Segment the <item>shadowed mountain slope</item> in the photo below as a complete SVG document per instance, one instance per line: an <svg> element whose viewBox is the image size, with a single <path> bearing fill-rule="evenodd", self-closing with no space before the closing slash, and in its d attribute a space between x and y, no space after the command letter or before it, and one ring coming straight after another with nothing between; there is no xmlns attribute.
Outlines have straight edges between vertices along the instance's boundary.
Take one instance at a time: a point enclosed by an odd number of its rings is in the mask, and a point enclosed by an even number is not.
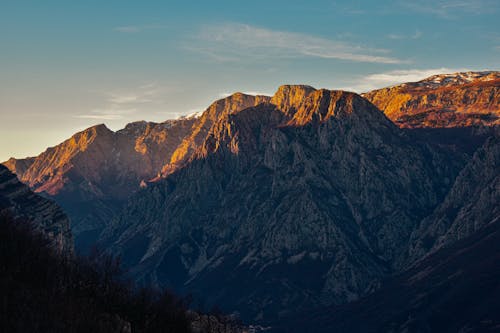
<svg viewBox="0 0 500 333"><path fill-rule="evenodd" d="M236 94L215 102L201 116L168 121L160 124L141 122L129 124L124 130L113 132L101 125L86 130L35 158L7 161L6 165L36 190L50 195L62 205L76 222L74 228L78 248L82 249L98 239L110 253L121 256L132 277L141 284L172 288L179 292L192 294L197 301L220 305L225 312L239 311L244 319L269 324L295 311L308 311L312 308L347 303L374 292L389 277L421 264L437 251L445 251L461 239L486 228L498 218L498 135L496 125L498 117L498 72L480 72L440 75L421 81L375 91L364 95L384 110L385 114L367 100L354 93L316 89L303 85L284 85L271 97Z"/></svg>
<svg viewBox="0 0 500 333"><path fill-rule="evenodd" d="M326 308L307 314L301 313L299 318L291 317L278 323L271 332L364 332L497 332L500 327L500 285L500 222L498 218L482 229L461 240L454 243L447 248L439 250L409 270L385 282L381 288L373 294L353 303L335 307Z"/></svg>
<svg viewBox="0 0 500 333"><path fill-rule="evenodd" d="M42 192L56 200L72 218L77 249L85 250L96 241L98 235L131 195L143 186L147 186L147 182L173 170L191 156L193 150L206 135L207 129L221 115L257 104L266 97L250 96L238 93L212 104L201 117L182 118L161 123L138 122L129 124L123 129L116 132L111 131L104 125L98 125L84 130L57 146L48 149L37 157L18 160L11 159L3 164L16 173L20 180L31 187L36 192Z"/></svg>
<svg viewBox="0 0 500 333"><path fill-rule="evenodd" d="M73 240L70 228L70 222L67 216L56 203L32 192L27 185L25 185L18 180L15 174L11 173L6 167L0 164L0 213L9 215L20 220L31 222L36 229L41 232L50 239L53 247L61 254L73 254Z"/></svg>
<svg viewBox="0 0 500 333"><path fill-rule="evenodd" d="M411 233L418 221L428 215L441 201L463 164L446 162L445 155L429 147L415 144L374 106L358 95L340 91L318 90L305 86L282 86L269 102L224 116L211 127L205 140L186 165L163 180L137 193L104 234L102 240L112 253L122 255L136 280L191 292L197 298L224 305L226 311L241 311L244 318L263 321L294 308L306 308L313 305L349 302L376 289L380 280L399 266Z"/></svg>

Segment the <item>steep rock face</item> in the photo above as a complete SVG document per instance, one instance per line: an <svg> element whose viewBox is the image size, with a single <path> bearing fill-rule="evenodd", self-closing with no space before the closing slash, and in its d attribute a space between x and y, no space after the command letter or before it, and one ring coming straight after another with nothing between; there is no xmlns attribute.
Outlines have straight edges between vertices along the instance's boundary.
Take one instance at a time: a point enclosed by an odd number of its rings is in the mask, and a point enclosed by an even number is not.
<svg viewBox="0 0 500 333"><path fill-rule="evenodd" d="M466 237L489 224L500 219L500 132L498 128L495 134L487 140L483 146L477 150L471 160L460 173L445 199L430 216L423 220L418 229L413 233L410 249L410 259L415 260L427 254L449 245L458 240Z"/></svg>
<svg viewBox="0 0 500 333"><path fill-rule="evenodd" d="M294 308L351 301L375 288L383 276L396 269L417 221L430 213L446 193L457 172L457 166L446 164L441 154L431 149L414 144L374 106L356 94L336 91L320 90L302 86L283 86L268 103L225 115L211 127L204 141L183 168L137 194L103 235L102 242L109 245L109 251L121 255L137 280L193 293L197 298L224 305L226 311L239 310L246 319L265 320Z"/></svg>
<svg viewBox="0 0 500 333"><path fill-rule="evenodd" d="M203 142L207 136L208 132L215 122L231 113L240 111L246 108L254 106L269 101L269 97L265 96L253 96L240 93L235 93L228 97L214 102L201 116L194 125L191 131L178 146L171 156L169 163L165 164L162 169L161 174L165 176L176 170L192 157L192 155Z"/></svg>
<svg viewBox="0 0 500 333"><path fill-rule="evenodd" d="M351 332L355 333L400 332L496 332L500 324L500 272L498 264L500 260L500 219L444 249L439 250L411 269L385 282L380 290L354 303L297 314L277 323L269 332Z"/></svg>
<svg viewBox="0 0 500 333"><path fill-rule="evenodd" d="M86 249L97 239L97 235L119 210L127 199L141 187L147 186L149 181L161 178L177 168L190 158L194 151L206 136L208 130L221 116L269 100L264 96L253 96L237 93L212 104L201 117L186 117L161 123L137 122L129 124L123 129L116 132L111 131L104 125L98 125L84 130L57 146L48 149L37 157L17 160L11 159L3 164L11 170L16 172L20 180L37 192L43 192L55 199L68 213L72 219L77 248Z"/></svg>
<svg viewBox="0 0 500 333"><path fill-rule="evenodd" d="M500 72L468 72L462 73L436 75L422 81L411 83L407 83L387 88L372 91L363 95L380 109L399 126L412 128L419 127L462 127L474 125L493 125L500 124Z"/></svg>
<svg viewBox="0 0 500 333"><path fill-rule="evenodd" d="M54 248L60 253L71 255L73 252L73 241L70 226L70 222L68 218L59 206L50 200L44 198L34 193L25 185L20 182L15 175L10 172L6 167L0 164L0 212L12 214L13 217L18 218L25 219L33 223L36 228L46 235L53 243Z"/></svg>
<svg viewBox="0 0 500 333"><path fill-rule="evenodd" d="M95 240L96 235L113 216L127 198L139 188L141 184L156 176L168 157L191 129L194 119L179 119L158 124L154 123L140 122L129 124L122 130L114 132L103 125L94 126L79 133L57 146L49 149L35 158L23 160L10 160L4 164L12 170L16 170L21 181L27 184L36 192L45 193L56 200L72 218L77 247L90 245Z"/></svg>

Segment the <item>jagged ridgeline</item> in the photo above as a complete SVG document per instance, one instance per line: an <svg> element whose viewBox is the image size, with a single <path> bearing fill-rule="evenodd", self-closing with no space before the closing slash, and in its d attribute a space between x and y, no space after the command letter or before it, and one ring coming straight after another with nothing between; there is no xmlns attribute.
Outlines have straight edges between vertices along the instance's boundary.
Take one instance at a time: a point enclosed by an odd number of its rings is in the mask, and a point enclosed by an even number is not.
<svg viewBox="0 0 500 333"><path fill-rule="evenodd" d="M376 289L381 280L404 265L410 236L420 220L429 215L443 198L463 164L460 157L450 163L447 155L437 149L415 143L370 103L357 94L340 91L318 90L305 86L282 86L269 102L222 116L210 129L204 141L184 167L138 193L104 232L101 239L111 252L121 254L137 280L174 288L241 312L245 319L266 321L288 311L351 301Z"/></svg>
<svg viewBox="0 0 500 333"><path fill-rule="evenodd" d="M158 123L136 122L115 133L102 125L90 128L34 158L4 162L28 186L54 198L72 218L77 250L84 250L98 240L110 253L121 256L132 277L141 284L172 288L208 305L217 304L226 312L237 311L248 322L269 323L292 312L351 302L375 291L387 277L400 273L423 258L481 230L498 218L498 162L499 72L478 72L434 76L425 80L370 92L362 96L349 92L318 89L302 85L284 85L272 97L235 94L215 102L201 115Z"/></svg>
<svg viewBox="0 0 500 333"><path fill-rule="evenodd" d="M418 82L407 83L373 91L362 95L378 107L392 120L400 127L413 128L432 127L447 128L483 125L492 126L500 124L499 106L500 102L500 73L491 71L485 72L472 72L436 75Z"/></svg>

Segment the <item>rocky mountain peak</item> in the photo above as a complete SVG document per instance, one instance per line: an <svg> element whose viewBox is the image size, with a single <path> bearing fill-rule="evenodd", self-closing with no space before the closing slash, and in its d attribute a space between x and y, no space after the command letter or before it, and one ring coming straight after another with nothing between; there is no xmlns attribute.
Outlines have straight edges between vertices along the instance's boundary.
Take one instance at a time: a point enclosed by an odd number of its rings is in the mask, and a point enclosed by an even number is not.
<svg viewBox="0 0 500 333"><path fill-rule="evenodd" d="M224 98L218 100L211 104L207 110L203 113L202 118L205 116L211 117L218 118L224 115L224 114L237 112L249 107L255 106L261 103L269 102L270 98L271 97L260 95L255 96L246 94L240 92L236 92Z"/></svg>
<svg viewBox="0 0 500 333"><path fill-rule="evenodd" d="M275 105L283 112L288 115L293 114L300 106L307 97L312 93L316 91L316 89L310 86L306 85L281 85L278 89L269 102Z"/></svg>
<svg viewBox="0 0 500 333"><path fill-rule="evenodd" d="M29 158L21 159L11 158L7 161L2 164L7 167L12 173L22 176L26 171L32 165L36 158L32 157L27 157Z"/></svg>
<svg viewBox="0 0 500 333"><path fill-rule="evenodd" d="M445 179L454 178L458 170L441 162L444 154L416 144L391 123L373 104L354 93L299 86L282 86L269 102L222 115L210 124L207 111L193 127L201 130L190 139L191 158L180 168L138 193L102 233L101 242L109 245L110 251L127 259L135 278L141 281L153 281L163 287L185 288L221 304L238 304L248 318L259 318L286 308L297 308L307 303L317 305L323 300L340 303L352 300L368 292L401 261L414 225L433 210L447 190ZM238 282L244 280L253 296L241 292ZM302 274L313 269L315 274Z"/></svg>
<svg viewBox="0 0 500 333"><path fill-rule="evenodd" d="M108 129L103 123L86 129L76 134L61 144L54 147L49 148L35 159L27 159L31 163L27 169L25 165L17 171L25 171L22 173L18 172L18 177L24 182L28 184L38 192L46 192L50 194L56 194L65 186L64 174L75 167L93 173L96 178L100 178L97 168L92 169L91 164L99 165L105 160L104 155L108 154L112 149L114 132ZM80 157L84 152L88 155L93 156L89 159Z"/></svg>
<svg viewBox="0 0 500 333"><path fill-rule="evenodd" d="M500 124L500 72L470 72L435 75L421 81L408 83L372 91L362 95L380 109L393 121L399 126L409 128L423 127L438 128L465 127L481 125L490 126Z"/></svg>
<svg viewBox="0 0 500 333"><path fill-rule="evenodd" d="M288 125L304 125L313 121L323 122L333 117L341 118L355 114L360 117L364 117L381 116L377 109L362 97L355 93L337 90L332 90L320 89L312 92L297 105L295 114L293 114L292 119ZM372 115L366 113L372 113Z"/></svg>
<svg viewBox="0 0 500 333"><path fill-rule="evenodd" d="M81 151L85 151L91 143L95 141L99 137L108 137L113 136L114 132L108 128L105 124L99 124L88 128L72 136L67 142L67 147L73 152Z"/></svg>
<svg viewBox="0 0 500 333"><path fill-rule="evenodd" d="M494 71L490 71L474 72L470 71L468 72L460 72L448 74L438 74L417 82L413 84L417 86L424 87L444 87L455 86L477 82L486 82L500 79L500 72ZM412 85L410 82L405 85Z"/></svg>
<svg viewBox="0 0 500 333"><path fill-rule="evenodd" d="M125 128L124 128L120 130L116 132L118 133L129 134L141 134L148 128L150 128L158 124L156 123L144 121L137 121L130 123L126 124Z"/></svg>
<svg viewBox="0 0 500 333"><path fill-rule="evenodd" d="M260 104L269 102L270 97L261 95L253 96L238 92L226 97L218 100L211 104L200 117L196 118L196 121L193 126L190 135L186 136L172 155L170 162L163 167L161 173L164 177L176 169L180 165L186 162L193 154L196 149L201 146L214 123L226 116Z"/></svg>

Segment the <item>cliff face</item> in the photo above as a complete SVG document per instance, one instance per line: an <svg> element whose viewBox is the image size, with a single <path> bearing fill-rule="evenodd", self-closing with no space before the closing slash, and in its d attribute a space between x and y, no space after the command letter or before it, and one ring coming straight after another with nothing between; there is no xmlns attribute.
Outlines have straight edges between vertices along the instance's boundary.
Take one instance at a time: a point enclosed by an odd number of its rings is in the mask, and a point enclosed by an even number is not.
<svg viewBox="0 0 500 333"><path fill-rule="evenodd" d="M50 200L44 198L34 193L25 185L20 182L15 175L10 172L6 167L0 164L0 212L10 214L16 218L24 219L33 223L36 229L40 231L48 237L52 242L53 247L60 253L72 255L73 251L73 241L70 226L70 222L68 218L59 206Z"/></svg>
<svg viewBox="0 0 500 333"><path fill-rule="evenodd" d="M500 132L497 128L496 133L488 139L482 147L477 150L469 162L457 177L451 189L444 200L429 217L423 220L418 229L413 232L410 248L410 258L416 260L441 248L446 247L456 241L464 238L492 223L500 220Z"/></svg>
<svg viewBox="0 0 500 333"><path fill-rule="evenodd" d="M45 193L55 199L72 218L77 247L86 247L95 241L96 235L106 224L131 194L139 188L141 183L154 177L165 161L165 157L191 128L194 119L184 119L176 121L169 121L160 124L141 122L129 124L126 128L115 133L102 125L95 126L78 133L58 146L48 149L37 157L26 160L9 160L5 165L18 172L19 179L30 186L36 192Z"/></svg>
<svg viewBox="0 0 500 333"><path fill-rule="evenodd" d="M98 239L113 254L120 255L133 277L142 283L171 288L193 294L195 299L222 306L226 312L239 311L245 319L265 322L293 310L350 302L377 289L383 279L426 259L430 253L445 249L461 239L492 224L498 217L498 134L495 129L498 113L498 72L440 75L418 82L371 92L365 96L384 109L385 114L367 100L354 93L317 89L302 85L283 85L272 97L235 94L214 103L200 116L157 123L136 122L115 133L101 125L90 128L36 157L23 160L12 159L4 163L35 190L52 196L74 220L77 247L83 249Z"/></svg>
<svg viewBox="0 0 500 333"><path fill-rule="evenodd" d="M248 95L237 93L213 103L201 116L168 121L161 123L138 122L127 125L123 130L112 132L101 124L76 134L68 140L36 157L25 159L11 159L4 164L36 192L44 192L53 197L70 215L78 247L86 247L95 240L98 234L120 210L132 194L149 183L168 176L188 163L200 148L217 122L231 114L264 103L273 104L286 118L282 126L298 127L313 122L323 122L350 110L344 110L345 96L341 92L317 91L308 85L286 85L279 88L273 97ZM475 124L497 124L499 76L497 72L482 73L463 73L436 76L416 83L409 83L368 93L364 96L384 110L387 116L402 127L454 127ZM424 133L424 141L434 134Z"/></svg>
<svg viewBox="0 0 500 333"><path fill-rule="evenodd" d="M295 315L276 323L269 332L275 333L282 332L364 332L368 333L399 332L496 332L500 324L500 272L498 265L500 258L500 221L498 220L445 248L440 249L409 270L390 279L376 292L358 301L340 306L329 307Z"/></svg>
<svg viewBox="0 0 500 333"><path fill-rule="evenodd" d="M170 161L164 165L161 171L161 176L166 176L185 164L191 158L193 154L200 146L203 142L212 126L221 118L225 117L230 114L269 101L269 97L265 96L252 96L240 93L236 93L228 97L214 102L197 120L193 126L191 132L185 136L181 143L177 146L170 158Z"/></svg>
<svg viewBox="0 0 500 333"><path fill-rule="evenodd" d="M282 86L268 103L222 116L208 131L206 138L184 167L138 193L103 234L102 243L108 244L110 252L121 255L135 279L193 293L197 298L224 305L226 311L239 310L246 319L265 320L294 308L351 301L373 290L381 279L396 268L404 255L411 232L419 220L431 213L445 195L460 166L446 163L440 152L415 144L370 103L356 94L338 91L318 90L302 86Z"/></svg>
<svg viewBox="0 0 500 333"><path fill-rule="evenodd" d="M161 178L185 163L206 135L208 129L219 116L266 101L266 97L245 95L237 93L211 105L201 117L182 118L161 123L139 122L129 124L123 129L116 132L111 131L104 125L98 125L84 130L57 146L48 149L37 157L17 160L11 159L4 163L11 171L15 171L21 181L28 185L36 192L43 192L55 199L72 218L77 247L84 250L96 241L98 233L105 227L130 196L150 181Z"/></svg>
<svg viewBox="0 0 500 333"><path fill-rule="evenodd" d="M500 124L500 72L468 72L461 73L437 75L421 81L412 83L407 83L387 88L372 91L363 95L380 109L399 126L411 128L422 127L464 127L474 125L485 125L490 126Z"/></svg>

